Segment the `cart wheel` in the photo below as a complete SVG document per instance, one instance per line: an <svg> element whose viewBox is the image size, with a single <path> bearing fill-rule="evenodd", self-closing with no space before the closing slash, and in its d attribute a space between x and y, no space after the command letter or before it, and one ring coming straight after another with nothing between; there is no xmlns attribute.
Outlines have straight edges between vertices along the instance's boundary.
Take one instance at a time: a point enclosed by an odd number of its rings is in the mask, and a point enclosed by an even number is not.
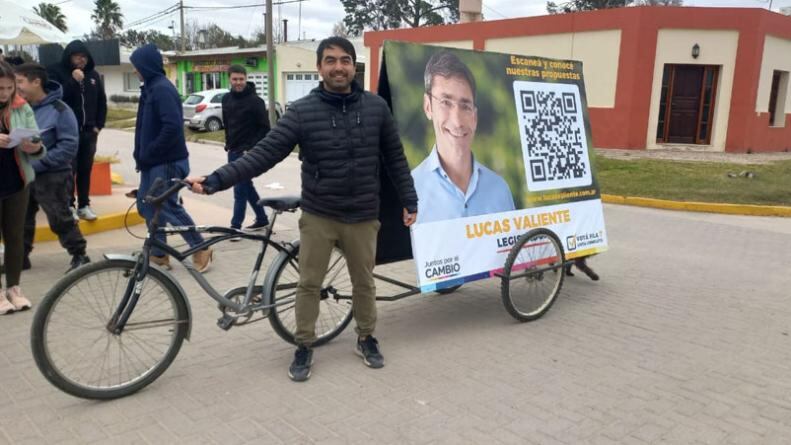
<svg viewBox="0 0 791 445"><path fill-rule="evenodd" d="M340 334L348 325L352 318L352 287L345 257L341 249L333 248L326 276L320 290L320 308L316 326L316 339L311 346L318 347L328 342ZM271 326L279 336L289 343L296 344L295 336L296 332L295 301L297 286L299 279L299 266L298 261L299 243L295 243L292 255L282 252L275 259L270 266L264 287L266 305L279 304L271 309L269 318Z"/></svg>
<svg viewBox="0 0 791 445"><path fill-rule="evenodd" d="M544 228L538 228L530 231L519 238L513 247L505 263L504 270L501 280L501 293L503 302L506 309L513 317L520 321L530 321L541 317L553 304L562 286L564 278L564 252L559 240L552 231Z"/></svg>
<svg viewBox="0 0 791 445"><path fill-rule="evenodd" d="M438 289L435 292L443 295L450 294L454 292L463 286L461 284L459 285L444 288Z"/></svg>

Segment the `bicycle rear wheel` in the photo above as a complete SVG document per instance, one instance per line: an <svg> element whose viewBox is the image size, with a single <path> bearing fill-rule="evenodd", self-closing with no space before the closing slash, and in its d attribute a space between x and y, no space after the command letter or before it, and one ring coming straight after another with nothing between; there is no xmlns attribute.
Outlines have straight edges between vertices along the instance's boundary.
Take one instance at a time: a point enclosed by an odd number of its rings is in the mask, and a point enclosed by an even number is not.
<svg viewBox="0 0 791 445"><path fill-rule="evenodd" d="M513 247L506 261L501 279L501 295L506 310L515 318L520 321L530 321L539 318L545 314L554 302L562 286L564 278L564 253L559 240L553 232L544 228L538 228L530 231L519 238Z"/></svg>
<svg viewBox="0 0 791 445"><path fill-rule="evenodd" d="M341 333L348 325L352 318L352 286L344 254L337 246L332 252L327 272L320 293L320 308L316 326L317 340L311 345L315 347L325 344ZM296 344L295 336L296 332L295 302L299 273L298 254L300 246L296 243L292 258L283 251L272 263L265 287L268 291L267 305L279 304L270 310L270 323L277 334L289 343Z"/></svg>
<svg viewBox="0 0 791 445"><path fill-rule="evenodd" d="M107 325L119 305L129 281L134 275L135 261L113 259L90 264L64 277L46 295L35 313L31 330L31 345L36 364L47 380L63 391L78 397L92 399L114 399L134 393L152 382L164 372L175 358L189 329L189 312L183 295L168 277L155 269L149 269L140 297L122 333L117 335L108 330Z"/></svg>

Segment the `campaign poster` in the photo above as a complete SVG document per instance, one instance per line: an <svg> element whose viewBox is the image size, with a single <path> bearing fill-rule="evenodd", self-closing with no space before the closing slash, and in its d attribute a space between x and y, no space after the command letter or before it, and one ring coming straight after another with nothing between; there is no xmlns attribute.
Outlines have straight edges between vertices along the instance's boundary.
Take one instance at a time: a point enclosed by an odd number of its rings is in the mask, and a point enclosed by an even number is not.
<svg viewBox="0 0 791 445"><path fill-rule="evenodd" d="M378 93L388 101L397 123L419 198L417 223L411 227L411 252L416 264L419 287L423 293L499 274L511 249L518 237L534 228L545 227L553 231L561 241L567 259L599 253L608 248L598 182L592 163L593 151L581 62L458 49L389 41L385 45ZM409 254L402 243L380 237L381 256L396 251L401 259ZM404 234L396 226L386 229L382 236ZM397 206L383 205L383 214L392 206L394 215Z"/></svg>

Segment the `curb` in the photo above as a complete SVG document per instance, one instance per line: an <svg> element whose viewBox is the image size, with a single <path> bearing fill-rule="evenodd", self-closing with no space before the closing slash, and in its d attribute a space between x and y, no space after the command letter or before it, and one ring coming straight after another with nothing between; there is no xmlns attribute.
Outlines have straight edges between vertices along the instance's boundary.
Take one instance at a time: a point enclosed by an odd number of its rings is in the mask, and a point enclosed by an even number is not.
<svg viewBox="0 0 791 445"><path fill-rule="evenodd" d="M791 217L791 207L781 206L770 206L739 204L707 203L703 202L690 202L674 201L650 198L620 196L616 195L602 194L601 196L602 202L614 204L638 206L670 210L687 211L726 214L754 216L764 216Z"/></svg>
<svg viewBox="0 0 791 445"><path fill-rule="evenodd" d="M198 139L194 141L189 141L208 145L211 145L223 147L225 146L225 143L220 142L211 140L203 139Z"/></svg>
<svg viewBox="0 0 791 445"><path fill-rule="evenodd" d="M120 212L101 216L94 221L87 221L81 220L79 223L80 230L83 235L87 235L123 228L125 219L127 212ZM58 239L57 235L52 231L48 225L36 226L34 242L57 241ZM130 226L144 223L144 220L135 208L128 212L128 217L126 224Z"/></svg>

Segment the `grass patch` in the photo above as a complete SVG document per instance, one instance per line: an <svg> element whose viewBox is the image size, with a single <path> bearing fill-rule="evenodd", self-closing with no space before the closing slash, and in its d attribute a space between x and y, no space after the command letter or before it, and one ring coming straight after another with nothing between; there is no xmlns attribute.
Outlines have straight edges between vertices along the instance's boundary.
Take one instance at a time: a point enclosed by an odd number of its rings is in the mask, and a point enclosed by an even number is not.
<svg viewBox="0 0 791 445"><path fill-rule="evenodd" d="M206 140L218 142L225 143L225 135L224 130L222 130L215 132L195 131L185 127L184 131L185 133L185 137L187 141L196 142L200 140Z"/></svg>
<svg viewBox="0 0 791 445"><path fill-rule="evenodd" d="M108 128L121 129L135 127L137 111L136 109L117 108L108 108L105 127Z"/></svg>
<svg viewBox="0 0 791 445"><path fill-rule="evenodd" d="M107 113L107 122L132 119L136 118L137 113L136 109L114 108L108 108Z"/></svg>
<svg viewBox="0 0 791 445"><path fill-rule="evenodd" d="M627 196L654 198L680 201L791 206L791 161L782 161L759 165L748 165L725 163L688 162L646 159L640 160L622 160L605 158L600 156L595 159L596 170L602 193ZM755 173L753 180L740 177L732 178L726 176L728 172L738 173L746 170Z"/></svg>
<svg viewBox="0 0 791 445"><path fill-rule="evenodd" d="M127 128L135 128L136 118L132 118L128 119L114 120L112 121L108 120L105 125L106 128L122 129Z"/></svg>

